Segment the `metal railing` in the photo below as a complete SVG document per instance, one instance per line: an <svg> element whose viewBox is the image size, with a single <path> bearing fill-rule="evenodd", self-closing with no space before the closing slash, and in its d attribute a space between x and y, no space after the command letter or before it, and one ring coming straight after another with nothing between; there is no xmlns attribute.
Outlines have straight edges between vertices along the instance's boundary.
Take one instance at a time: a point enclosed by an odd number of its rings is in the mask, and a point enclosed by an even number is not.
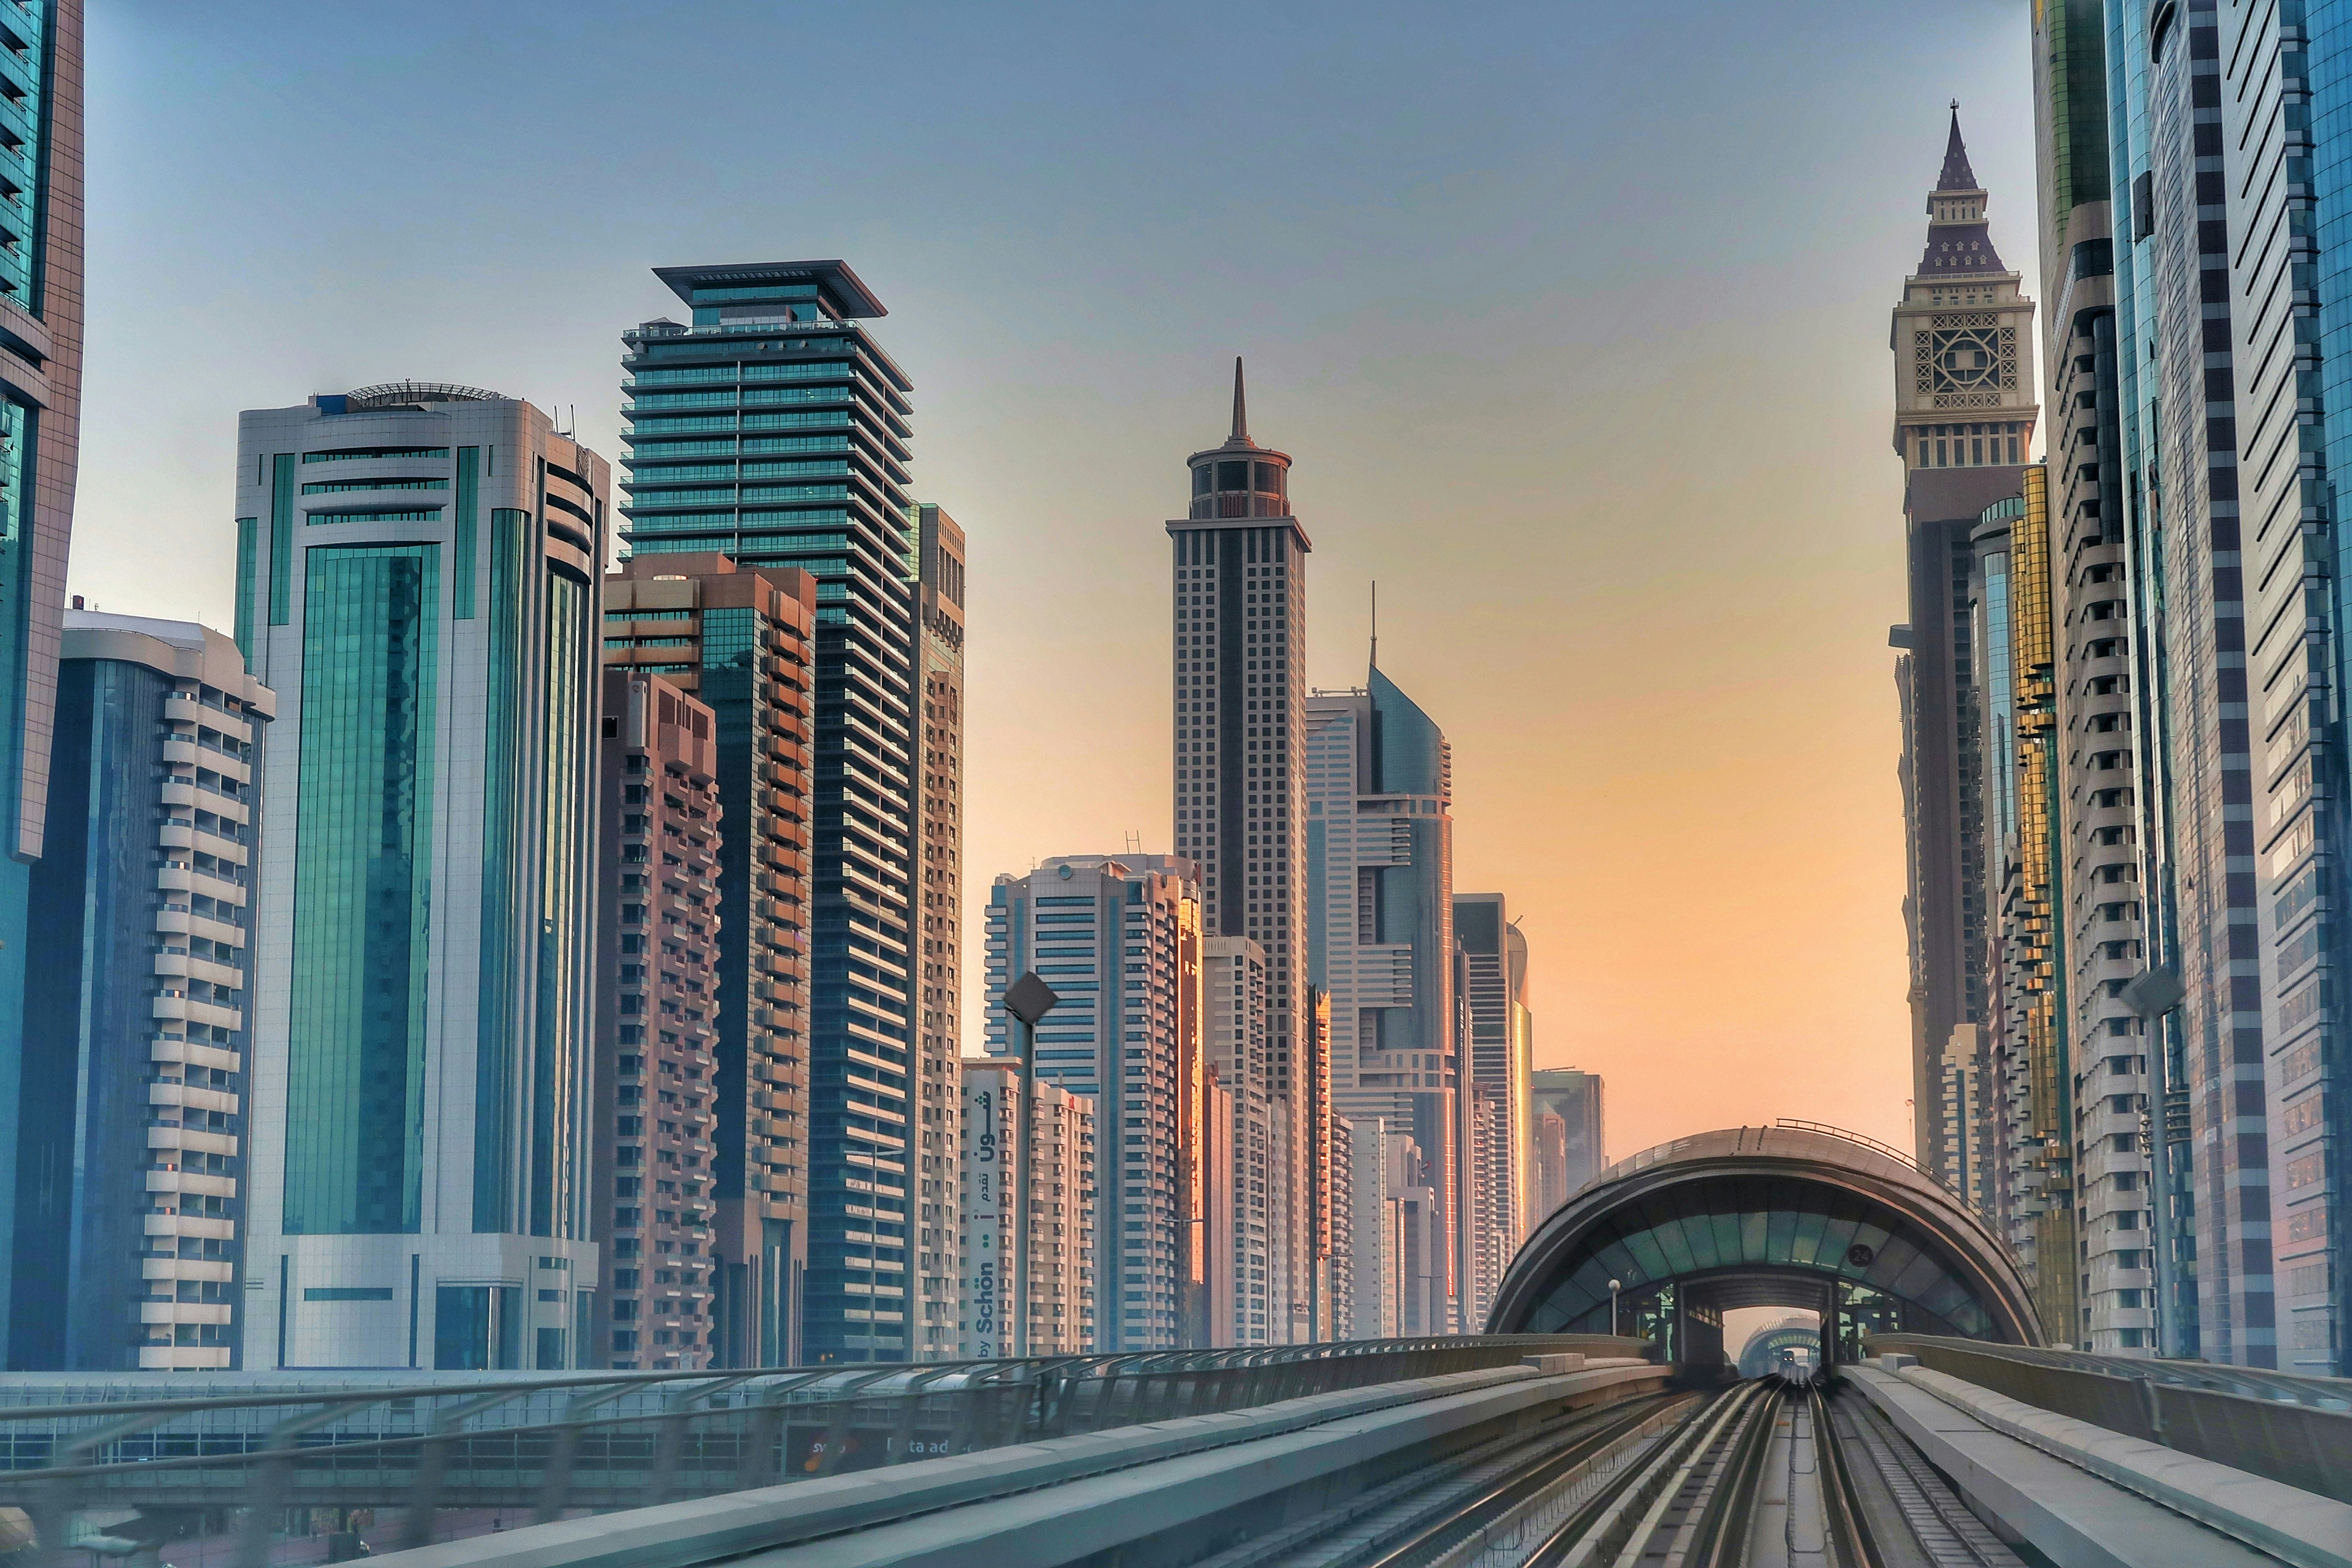
<svg viewBox="0 0 2352 1568"><path fill-rule="evenodd" d="M1969 1200L1961 1188L1948 1178L1920 1166L1914 1155L1868 1135L1832 1124L1809 1120L1783 1117L1776 1120L1775 1126L1779 1128L1814 1132L1834 1137L1867 1148L1934 1182L1965 1203Z"/></svg>
<svg viewBox="0 0 2352 1568"><path fill-rule="evenodd" d="M1305 1395L1509 1365L1534 1353L1642 1354L1641 1342L1593 1335L1508 1335L1352 1342L1273 1348L750 1371L582 1374L385 1374L334 1380L287 1373L255 1375L288 1385L211 1397L138 1397L153 1385L92 1380L71 1403L0 1405L0 1505L26 1508L44 1544L64 1542L71 1515L85 1508L245 1509L238 1563L260 1568L286 1510L300 1507L398 1509L400 1547L428 1543L445 1510L520 1509L543 1522L574 1511L643 1506L1134 1424L1264 1405ZM0 1385L0 1400L37 1398L55 1378Z"/></svg>
<svg viewBox="0 0 2352 1568"><path fill-rule="evenodd" d="M1871 1354L1897 1352L1916 1357L1921 1365L2036 1406L2343 1501L2352 1503L2352 1380L2306 1376L2231 1365L2027 1348L1963 1340L1897 1333L1867 1336L1864 1346Z"/></svg>

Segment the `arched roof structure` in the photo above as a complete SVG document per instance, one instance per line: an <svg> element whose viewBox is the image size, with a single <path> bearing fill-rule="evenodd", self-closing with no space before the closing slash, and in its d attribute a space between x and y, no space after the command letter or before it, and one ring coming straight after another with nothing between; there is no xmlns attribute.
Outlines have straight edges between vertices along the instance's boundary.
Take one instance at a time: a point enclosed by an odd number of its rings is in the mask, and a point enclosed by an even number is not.
<svg viewBox="0 0 2352 1568"><path fill-rule="evenodd" d="M1889 1149L1829 1128L1784 1125L1722 1130L1679 1139L1618 1162L1573 1195L1531 1234L1507 1270L1487 1324L1488 1333L1611 1330L1611 1279L1633 1296L1673 1283L1703 1291L1716 1305L1819 1305L1830 1288L1865 1288L1898 1313L1904 1330L2038 1345L2040 1334L2026 1281L2002 1242L1956 1194Z"/></svg>

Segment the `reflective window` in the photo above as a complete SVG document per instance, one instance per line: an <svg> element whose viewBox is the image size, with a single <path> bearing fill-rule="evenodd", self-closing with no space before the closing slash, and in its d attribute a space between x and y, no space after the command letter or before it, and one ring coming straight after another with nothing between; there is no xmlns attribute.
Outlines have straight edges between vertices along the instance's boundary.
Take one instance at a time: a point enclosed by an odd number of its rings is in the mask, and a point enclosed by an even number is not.
<svg viewBox="0 0 2352 1568"><path fill-rule="evenodd" d="M300 742L289 1024L285 1226L289 1234L414 1233L419 1228L428 946L430 814L433 793L437 546L314 547L306 552Z"/></svg>

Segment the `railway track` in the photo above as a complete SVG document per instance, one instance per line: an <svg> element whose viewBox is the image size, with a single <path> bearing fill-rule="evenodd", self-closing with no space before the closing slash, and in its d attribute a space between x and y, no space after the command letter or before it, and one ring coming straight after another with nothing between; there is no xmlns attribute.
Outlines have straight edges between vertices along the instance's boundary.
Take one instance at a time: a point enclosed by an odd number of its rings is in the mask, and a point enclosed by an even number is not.
<svg viewBox="0 0 2352 1568"><path fill-rule="evenodd" d="M1666 1395L1565 1417L1534 1432L1516 1433L1394 1479L1339 1506L1214 1554L1199 1568L2023 1568L2022 1561L1984 1526L1934 1470L1862 1399L1777 1375L1708 1394Z"/></svg>

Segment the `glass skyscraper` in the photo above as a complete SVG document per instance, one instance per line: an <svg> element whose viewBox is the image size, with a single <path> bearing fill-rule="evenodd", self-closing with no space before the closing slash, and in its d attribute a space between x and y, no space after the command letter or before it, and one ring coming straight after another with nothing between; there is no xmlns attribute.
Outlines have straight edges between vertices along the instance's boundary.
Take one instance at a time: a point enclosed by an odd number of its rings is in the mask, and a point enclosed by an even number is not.
<svg viewBox="0 0 2352 1568"><path fill-rule="evenodd" d="M1437 1304L1407 1311L1400 1331L1439 1331L1439 1320L1464 1327L1469 1237L1469 1113L1457 985L1456 903L1452 884L1451 750L1437 724L1374 665L1362 689L1317 692L1304 703L1307 982L1329 995L1332 1100L1340 1118L1381 1121L1390 1133L1409 1137L1428 1164L1427 1180L1399 1181L1398 1187L1429 1186L1442 1256L1427 1259ZM1499 956L1501 934L1497 921L1491 945Z"/></svg>
<svg viewBox="0 0 2352 1568"><path fill-rule="evenodd" d="M268 735L264 766L278 785L265 805L255 899L247 1367L565 1368L576 1363L597 1267L586 1224L596 626L606 530L606 466L528 404L468 388L405 382L241 416L236 635L252 671L279 693L281 720Z"/></svg>
<svg viewBox="0 0 2352 1568"><path fill-rule="evenodd" d="M719 552L747 566L799 566L817 578L810 1054L807 1264L802 1298L800 1354L807 1361L897 1361L911 1353L906 1280L911 1266L909 1161L916 936L910 868L917 781L913 775L913 583L919 575L919 519L907 496L911 384L862 325L885 309L839 260L656 268L692 313L689 324L656 320L626 332L627 545L630 556Z"/></svg>
<svg viewBox="0 0 2352 1568"><path fill-rule="evenodd" d="M0 855L0 1173L16 1170L21 1075L28 1070L25 979L31 866L44 852L68 551L77 475L83 324L83 78L81 0L0 0L0 836L6 852ZM14 1182L0 1178L0 1243L13 1237L16 1224ZM12 1247L0 1244L0 1341L6 1333Z"/></svg>

